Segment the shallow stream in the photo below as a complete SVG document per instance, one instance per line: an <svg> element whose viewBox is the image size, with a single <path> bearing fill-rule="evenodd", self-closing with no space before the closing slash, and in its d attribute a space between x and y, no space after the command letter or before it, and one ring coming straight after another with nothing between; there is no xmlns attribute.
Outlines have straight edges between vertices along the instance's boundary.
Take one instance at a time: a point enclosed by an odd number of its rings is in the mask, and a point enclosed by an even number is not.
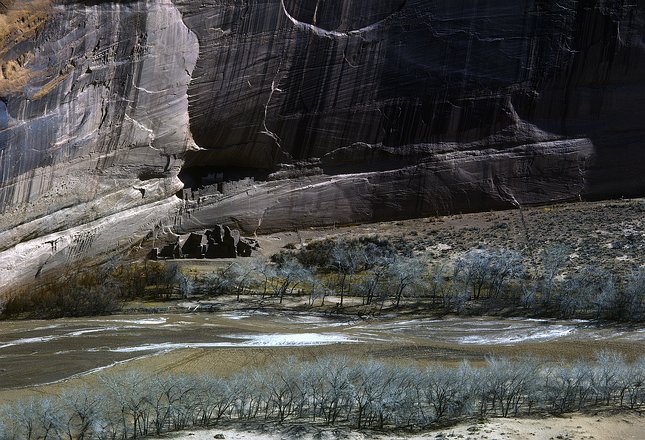
<svg viewBox="0 0 645 440"><path fill-rule="evenodd" d="M426 356L448 350L484 356L491 352L541 354L547 345L564 349L585 345L585 350L597 351L605 349L629 350L632 356L645 356L645 328L601 327L587 321L476 318L414 319L392 316L364 320L355 318L296 313L234 312L115 316L96 318L0 322L0 389L17 388L60 381L72 377L86 374L138 359L181 350L274 349L293 347L308 349L324 346L354 344L358 352L366 347L379 349L368 354L390 353L389 357L401 356L414 358L416 353L424 352Z"/></svg>

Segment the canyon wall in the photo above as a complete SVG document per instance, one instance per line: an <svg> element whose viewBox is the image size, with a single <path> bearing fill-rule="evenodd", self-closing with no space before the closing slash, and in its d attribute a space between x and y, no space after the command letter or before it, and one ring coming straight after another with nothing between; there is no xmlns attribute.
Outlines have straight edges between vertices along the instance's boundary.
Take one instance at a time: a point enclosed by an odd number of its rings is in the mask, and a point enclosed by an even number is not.
<svg viewBox="0 0 645 440"><path fill-rule="evenodd" d="M193 145L189 125L187 89L198 54L198 37L184 25L180 11L168 0L119 2L20 0L13 2L4 16L0 34L3 78L0 87L0 271L0 288L19 281L27 281L47 272L73 267L80 261L102 260L130 248L157 227L173 218L181 202L175 195L183 186L177 175L182 162L176 158Z"/></svg>
<svg viewBox="0 0 645 440"><path fill-rule="evenodd" d="M249 233L318 225L371 221L514 207L526 204L645 194L645 2L641 0L128 0L1 0L0 13L0 287L83 261L97 261L118 254L169 226L176 234L220 224L232 224ZM176 198L184 183L192 189Z"/></svg>

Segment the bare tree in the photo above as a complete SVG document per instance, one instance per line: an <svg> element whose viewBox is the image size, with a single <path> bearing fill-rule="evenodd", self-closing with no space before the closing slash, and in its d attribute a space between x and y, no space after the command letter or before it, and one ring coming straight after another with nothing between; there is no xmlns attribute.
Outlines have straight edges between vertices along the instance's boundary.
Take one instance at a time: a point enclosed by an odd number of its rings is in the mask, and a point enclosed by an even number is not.
<svg viewBox="0 0 645 440"><path fill-rule="evenodd" d="M222 378L203 375L196 379L197 383L196 387L199 391L194 394L195 403L194 420L194 425L207 426L213 423L217 423L228 413L232 411L236 396L230 382Z"/></svg>
<svg viewBox="0 0 645 440"><path fill-rule="evenodd" d="M642 321L645 317L645 269L640 269L634 272L628 277L625 288L625 292L623 314L624 319L631 321Z"/></svg>
<svg viewBox="0 0 645 440"><path fill-rule="evenodd" d="M431 304L434 308L438 297L443 298L448 289L448 284L446 275L447 271L446 263L438 263L430 266L430 269L428 277L428 288L431 298Z"/></svg>
<svg viewBox="0 0 645 440"><path fill-rule="evenodd" d="M349 374L349 379L351 383L350 391L355 408L355 413L354 417L357 429L361 429L370 424L377 419L379 414L382 414L382 405L384 393L391 386L395 376L392 370L388 368L383 364L375 361L369 361L364 364L356 364L351 367Z"/></svg>
<svg viewBox="0 0 645 440"><path fill-rule="evenodd" d="M290 258L280 263L275 270L275 277L272 284L273 292L275 296L279 297L280 304L282 304L284 296L288 293L292 295L295 289L309 278L309 272L296 258Z"/></svg>
<svg viewBox="0 0 645 440"><path fill-rule="evenodd" d="M225 294L229 292L233 283L233 264L229 264L227 267L221 270L207 274L203 278L203 282L205 285L208 293L216 295Z"/></svg>
<svg viewBox="0 0 645 440"><path fill-rule="evenodd" d="M593 370L591 378L592 382L592 386L596 394L596 401L609 405L613 397L617 398L619 397L617 392L620 388L621 381L627 369L624 356L615 352L602 351L596 354L597 365Z"/></svg>
<svg viewBox="0 0 645 440"><path fill-rule="evenodd" d="M150 393L152 389L150 381L141 371L133 370L118 376L114 375L103 378L103 383L108 391L110 400L112 405L121 415L120 421L124 435L128 438L138 438L143 437L149 434L152 420L151 416L154 408L152 404L153 398Z"/></svg>
<svg viewBox="0 0 645 440"><path fill-rule="evenodd" d="M339 280L338 284L340 291L340 306L343 307L345 293L351 291L351 284L353 275L359 271L365 264L366 260L366 256L365 251L362 247L357 245L349 246L340 242L336 242L330 253L331 267L337 272Z"/></svg>
<svg viewBox="0 0 645 440"><path fill-rule="evenodd" d="M347 358L339 357L321 359L311 366L312 370L308 384L310 388L310 394L315 400L314 411L322 417L327 424L334 425L341 415L341 414L346 413L351 399L350 395L351 385L349 378L349 374L351 363Z"/></svg>
<svg viewBox="0 0 645 440"><path fill-rule="evenodd" d="M81 387L63 391L60 397L60 401L67 414L66 427L66 434L70 440L84 440L92 437L92 429L96 422L99 416L102 397L100 395L86 387Z"/></svg>
<svg viewBox="0 0 645 440"><path fill-rule="evenodd" d="M178 285L178 290L182 298L187 299L196 289L196 283L195 278L187 274L181 273L180 274L177 281Z"/></svg>
<svg viewBox="0 0 645 440"><path fill-rule="evenodd" d="M628 366L622 377L620 403L622 407L624 401L627 400L629 409L634 409L645 404L645 357L641 357L635 362Z"/></svg>
<svg viewBox="0 0 645 440"><path fill-rule="evenodd" d="M389 279L393 289L393 295L395 303L395 307L399 308L401 300L408 292L413 291L416 287L420 287L422 283L425 270L425 266L419 263L418 259L406 258L400 258L388 267Z"/></svg>
<svg viewBox="0 0 645 440"><path fill-rule="evenodd" d="M330 295L332 291L326 284L313 273L309 271L307 271L305 283L309 285L309 305L314 306L316 300L321 298L321 306L324 306L325 301L326 297Z"/></svg>
<svg viewBox="0 0 645 440"><path fill-rule="evenodd" d="M240 302L240 295L244 294L244 292L254 284L255 280L254 278L255 268L251 265L234 262L231 266L229 275L231 280L231 284L236 296L236 300Z"/></svg>
<svg viewBox="0 0 645 440"><path fill-rule="evenodd" d="M292 358L272 366L263 372L265 385L268 393L267 398L267 414L271 414L276 413L278 422L283 422L289 417L300 410L304 404L302 401L304 394L302 391L303 386L301 380L301 375L297 360Z"/></svg>
<svg viewBox="0 0 645 440"><path fill-rule="evenodd" d="M609 302L614 300L615 294L612 275L607 270L597 267L585 266L578 272L570 275L562 284L555 299L562 316L567 317L577 316L583 314L591 313L594 308L597 313L599 307L609 307Z"/></svg>
<svg viewBox="0 0 645 440"><path fill-rule="evenodd" d="M570 249L562 245L556 245L545 248L541 253L542 273L542 302L547 306L550 302L555 286L555 280L565 266L569 259Z"/></svg>
<svg viewBox="0 0 645 440"><path fill-rule="evenodd" d="M537 376L539 371L537 362L526 360L519 362L512 362L507 359L493 358L487 359L487 367L484 374L479 377L484 387L484 394L481 399L488 401L493 412L507 418L510 415L517 416L523 403L530 398L530 393L534 388L534 381Z"/></svg>
<svg viewBox="0 0 645 440"><path fill-rule="evenodd" d="M466 363L462 363L459 368L455 368L431 366L426 371L423 377L421 390L427 405L433 410L433 415L430 421L437 422L460 415L467 409L470 396L470 378L474 375L471 367Z"/></svg>
<svg viewBox="0 0 645 440"><path fill-rule="evenodd" d="M363 276L356 288L363 298L363 305L371 305L376 298L381 298L385 296L385 286L391 266L393 263L393 258L381 258L373 264L371 268L363 273Z"/></svg>
<svg viewBox="0 0 645 440"><path fill-rule="evenodd" d="M262 281L262 291L263 289L262 297L265 298L268 292L270 280L275 277L275 264L268 264L266 260L260 257L257 257L252 260L251 265L255 273L259 274Z"/></svg>
<svg viewBox="0 0 645 440"><path fill-rule="evenodd" d="M491 266L493 262L488 251L479 249L473 249L457 259L454 269L454 278L459 281L467 288L472 289L472 298L476 300L480 298L482 291L486 285L490 283Z"/></svg>
<svg viewBox="0 0 645 440"><path fill-rule="evenodd" d="M459 282L472 291L472 299L479 300L483 292L487 290L491 296L496 296L502 293L507 282L511 279L519 276L524 273L524 268L521 255L514 251L485 249L473 249L458 258L454 268L454 279Z"/></svg>
<svg viewBox="0 0 645 440"><path fill-rule="evenodd" d="M586 402L592 389L591 381L592 379L592 371L589 365L579 362L572 366L558 365L547 368L543 387L544 399L549 411L557 413L563 413L582 408Z"/></svg>

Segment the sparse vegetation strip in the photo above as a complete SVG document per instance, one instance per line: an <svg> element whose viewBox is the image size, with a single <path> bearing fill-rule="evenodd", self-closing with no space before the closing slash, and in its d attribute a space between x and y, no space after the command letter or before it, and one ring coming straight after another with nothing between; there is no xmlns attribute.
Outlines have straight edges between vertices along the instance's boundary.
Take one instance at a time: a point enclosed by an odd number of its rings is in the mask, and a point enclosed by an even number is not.
<svg viewBox="0 0 645 440"><path fill-rule="evenodd" d="M645 321L645 267L634 266L630 273L589 265L572 268L569 263L572 250L558 244L541 250L535 260L516 250L495 248L473 248L450 259L431 259L413 252L403 239L394 240L373 235L344 241L328 239L318 240L299 247L291 246L272 256L270 260L260 258L232 261L211 272L196 274L174 262L147 262L78 273L71 272L65 276L43 281L35 288L17 290L0 304L0 316L7 318L23 317L44 318L106 314L119 310L124 302L140 298L158 301L190 298L216 298L223 295L234 295L241 304L250 298L260 299L263 307L282 306L286 299L304 302L309 307L331 308L342 313L375 314L387 309L414 307L418 312L439 313L455 313L467 315L504 314L518 316L573 318L639 323Z"/></svg>
<svg viewBox="0 0 645 440"><path fill-rule="evenodd" d="M474 248L460 254L453 259L431 259L412 253L403 240L394 241L377 237L364 237L348 241L326 239L313 242L299 248L291 247L273 256L270 262L256 259L253 264L232 263L222 270L199 276L184 275L184 295L204 294L209 295L236 294L238 299L244 294L255 294L282 304L285 298L306 298L309 306L325 306L328 297L333 296L337 311L372 313L408 306L431 312L473 315L499 313L545 317L578 318L626 322L643 322L645 318L645 269L637 266L625 275L602 267L584 266L574 269L568 265L572 250L556 244L539 252L537 265L528 265L528 258L519 251L494 248Z"/></svg>

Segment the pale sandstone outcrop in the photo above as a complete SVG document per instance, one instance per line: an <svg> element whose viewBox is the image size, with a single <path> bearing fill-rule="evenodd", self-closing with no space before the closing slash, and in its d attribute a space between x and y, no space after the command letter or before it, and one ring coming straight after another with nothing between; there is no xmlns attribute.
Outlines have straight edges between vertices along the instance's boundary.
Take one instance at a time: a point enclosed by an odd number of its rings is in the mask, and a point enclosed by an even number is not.
<svg viewBox="0 0 645 440"><path fill-rule="evenodd" d="M176 213L181 202L174 196L183 186L177 175L182 162L175 158L192 144L188 121L187 88L198 53L198 39L184 24L180 13L169 0L156 1L104 2L69 2L15 1L8 17L19 23L36 9L45 19L38 31L22 42L19 28L14 33L18 36L6 42L3 62L14 57L28 59L23 67L31 72L25 86L4 92L0 104L0 288L11 283L33 280L35 275L80 261L100 260L128 248Z"/></svg>

